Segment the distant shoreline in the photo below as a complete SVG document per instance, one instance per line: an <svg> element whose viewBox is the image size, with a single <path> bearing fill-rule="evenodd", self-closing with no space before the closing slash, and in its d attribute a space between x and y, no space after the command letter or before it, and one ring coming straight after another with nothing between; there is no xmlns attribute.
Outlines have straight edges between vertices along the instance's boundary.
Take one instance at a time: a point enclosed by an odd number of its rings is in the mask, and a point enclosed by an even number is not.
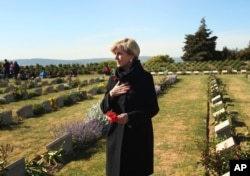
<svg viewBox="0 0 250 176"><path fill-rule="evenodd" d="M20 66L38 65L37 64L44 66L49 65L70 64L78 64L85 65L91 63L96 63L103 62L111 60L113 60L113 58L100 58L84 59L66 60L55 59L37 58L32 58L28 59L18 59L14 60L17 61ZM139 59L143 62L144 62L151 58L150 56L141 56ZM174 57L175 62L182 62L181 58L178 57Z"/></svg>

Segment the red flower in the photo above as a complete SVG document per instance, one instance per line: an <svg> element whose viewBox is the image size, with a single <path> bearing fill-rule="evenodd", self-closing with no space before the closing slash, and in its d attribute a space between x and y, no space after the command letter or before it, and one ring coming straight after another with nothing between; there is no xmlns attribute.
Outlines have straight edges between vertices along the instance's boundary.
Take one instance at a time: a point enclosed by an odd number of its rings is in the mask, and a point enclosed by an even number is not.
<svg viewBox="0 0 250 176"><path fill-rule="evenodd" d="M116 113L111 111L107 111L106 114L108 117L109 122L113 123L114 122L118 122L118 118Z"/></svg>
<svg viewBox="0 0 250 176"><path fill-rule="evenodd" d="M118 81L117 80L116 76L112 76L112 80L114 81Z"/></svg>

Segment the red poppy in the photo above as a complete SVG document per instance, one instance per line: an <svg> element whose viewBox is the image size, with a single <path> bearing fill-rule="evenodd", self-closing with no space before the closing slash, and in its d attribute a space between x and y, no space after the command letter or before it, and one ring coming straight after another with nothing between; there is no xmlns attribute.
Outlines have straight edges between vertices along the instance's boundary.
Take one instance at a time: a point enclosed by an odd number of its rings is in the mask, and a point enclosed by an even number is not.
<svg viewBox="0 0 250 176"><path fill-rule="evenodd" d="M114 81L118 81L117 80L116 76L112 76L112 80Z"/></svg>
<svg viewBox="0 0 250 176"><path fill-rule="evenodd" d="M111 111L107 111L106 114L109 118L108 117L109 122L113 123L114 122L118 122L118 118L116 113Z"/></svg>

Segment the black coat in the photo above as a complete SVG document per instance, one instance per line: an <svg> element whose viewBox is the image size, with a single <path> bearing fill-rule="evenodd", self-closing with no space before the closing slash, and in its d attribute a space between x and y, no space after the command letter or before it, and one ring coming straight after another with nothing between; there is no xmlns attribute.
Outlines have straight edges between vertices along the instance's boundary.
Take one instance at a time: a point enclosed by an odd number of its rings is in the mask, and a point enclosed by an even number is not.
<svg viewBox="0 0 250 176"><path fill-rule="evenodd" d="M127 112L129 120L127 124L123 125L111 122L107 133L107 140L106 151L107 155L106 168L106 172L107 176L145 176L153 173L153 130L151 118L157 114L159 110L156 93L155 91L153 78L151 74L143 69L139 60L134 60L128 73L124 73L121 68L117 68L114 76L111 75L107 86L107 90L101 103L101 108L104 113L108 111L113 111L118 114ZM129 82L131 87L129 92L118 97L111 99L108 92L114 87L118 80L121 82Z"/></svg>

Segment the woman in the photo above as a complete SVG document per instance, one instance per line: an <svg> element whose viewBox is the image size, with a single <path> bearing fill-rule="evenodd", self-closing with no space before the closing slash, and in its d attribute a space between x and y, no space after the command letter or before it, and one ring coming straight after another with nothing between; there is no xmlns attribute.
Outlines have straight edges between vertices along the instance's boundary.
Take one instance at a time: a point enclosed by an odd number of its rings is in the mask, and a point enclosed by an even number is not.
<svg viewBox="0 0 250 176"><path fill-rule="evenodd" d="M107 176L147 176L153 173L153 130L151 118L157 114L159 110L153 79L150 73L145 71L138 59L140 51L139 47L135 40L127 38L125 38L114 43L110 50L114 53L117 66L114 75L110 76L107 87L107 91L105 94L100 106L103 112L106 113L111 111L117 114L117 118L115 122L111 122L107 133L106 156L107 163L106 164L106 172Z"/></svg>

